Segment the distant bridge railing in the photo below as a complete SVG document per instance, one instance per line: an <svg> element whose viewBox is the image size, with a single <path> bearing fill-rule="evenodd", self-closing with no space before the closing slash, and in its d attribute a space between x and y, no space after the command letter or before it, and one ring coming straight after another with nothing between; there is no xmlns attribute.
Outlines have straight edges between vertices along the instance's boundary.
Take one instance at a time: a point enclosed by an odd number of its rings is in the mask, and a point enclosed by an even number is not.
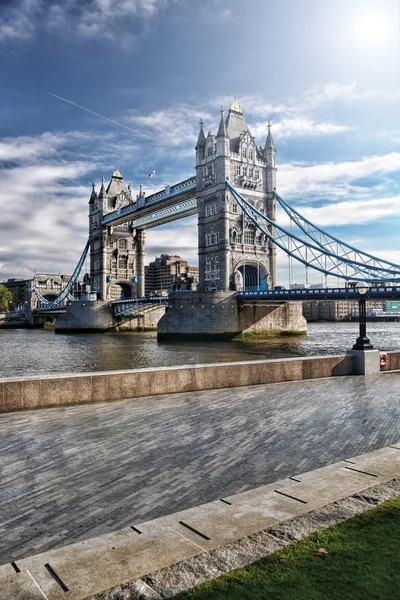
<svg viewBox="0 0 400 600"><path fill-rule="evenodd" d="M358 300L359 296L358 292L353 288L341 288L336 288L301 289L291 290L278 290L256 291L250 291L238 292L238 297L244 299L253 299L290 300L328 300L341 299ZM400 301L400 286L383 286L381 287L370 287L366 299L369 300L398 298Z"/></svg>
<svg viewBox="0 0 400 600"><path fill-rule="evenodd" d="M166 188L147 197L138 198L137 202L127 206L119 208L114 211L108 213L103 217L102 224L107 224L121 217L122 216L133 215L142 208L155 205L160 202L189 191L196 191L196 178L195 176L171 186L167 186Z"/></svg>

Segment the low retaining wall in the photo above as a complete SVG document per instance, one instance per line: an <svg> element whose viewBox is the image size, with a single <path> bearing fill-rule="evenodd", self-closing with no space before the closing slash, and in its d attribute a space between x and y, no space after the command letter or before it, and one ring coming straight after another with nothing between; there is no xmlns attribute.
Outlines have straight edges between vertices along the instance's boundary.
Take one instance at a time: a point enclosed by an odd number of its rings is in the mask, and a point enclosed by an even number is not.
<svg viewBox="0 0 400 600"><path fill-rule="evenodd" d="M11 411L45 407L109 401L146 396L235 387L349 375L353 375L355 366L352 355L341 355L337 356L307 357L284 359L192 365L119 371L97 372L78 374L63 374L43 376L0 379L0 411ZM400 352L388 352L385 370L400 368Z"/></svg>

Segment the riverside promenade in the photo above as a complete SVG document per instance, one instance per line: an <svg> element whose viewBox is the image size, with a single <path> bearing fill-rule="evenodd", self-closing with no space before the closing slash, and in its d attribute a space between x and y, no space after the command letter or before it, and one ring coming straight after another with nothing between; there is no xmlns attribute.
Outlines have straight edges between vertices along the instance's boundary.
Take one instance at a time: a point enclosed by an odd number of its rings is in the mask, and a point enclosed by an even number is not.
<svg viewBox="0 0 400 600"><path fill-rule="evenodd" d="M163 395L87 405L78 405L0 414L1 488L0 565L35 554L176 512L336 462L398 442L400 438L400 373L393 372L370 377L339 377Z"/></svg>

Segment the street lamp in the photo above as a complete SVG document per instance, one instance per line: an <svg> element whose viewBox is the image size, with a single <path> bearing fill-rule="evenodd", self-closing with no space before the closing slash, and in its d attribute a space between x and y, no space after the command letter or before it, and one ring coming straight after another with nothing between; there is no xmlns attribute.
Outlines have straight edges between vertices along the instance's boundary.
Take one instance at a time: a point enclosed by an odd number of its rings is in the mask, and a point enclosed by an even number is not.
<svg viewBox="0 0 400 600"><path fill-rule="evenodd" d="M359 350L374 349L370 342L366 335L366 296L368 292L369 288L368 283L364 282L357 282L356 289L359 295L359 336L356 341L356 344L353 345L353 349Z"/></svg>

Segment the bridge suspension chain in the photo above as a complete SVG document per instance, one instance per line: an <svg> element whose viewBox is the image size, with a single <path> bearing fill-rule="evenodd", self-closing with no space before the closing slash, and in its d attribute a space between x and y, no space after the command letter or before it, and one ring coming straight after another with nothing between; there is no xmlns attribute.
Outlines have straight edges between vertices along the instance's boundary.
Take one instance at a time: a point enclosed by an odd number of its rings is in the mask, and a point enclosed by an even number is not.
<svg viewBox="0 0 400 600"><path fill-rule="evenodd" d="M367 281L373 283L380 281L400 282L400 266L377 258L358 251L360 257L365 254L369 261L350 258L350 251L346 251L342 255L334 251L331 241L325 245L321 239L317 241L314 232L310 236L305 227L300 227L302 233L306 234L303 239L294 233L288 230L269 218L260 211L248 200L241 195L227 180L227 186L244 212L255 226L269 239L284 252L306 266L318 271L326 275L331 275L346 280ZM329 236L322 229L318 228L321 235ZM301 214L297 213L296 219L300 222ZM289 215L292 222L298 225L295 219Z"/></svg>
<svg viewBox="0 0 400 600"><path fill-rule="evenodd" d="M75 268L71 277L58 296L52 301L44 298L36 288L32 290L45 308L53 308L62 304L66 300L73 300L72 292L79 276L83 265L87 256L90 245L90 241L88 240L83 251L79 260Z"/></svg>
<svg viewBox="0 0 400 600"><path fill-rule="evenodd" d="M274 195L280 205L292 221L315 243L323 248L328 248L334 253L345 258L350 258L355 262L387 271L393 271L396 275L399 272L400 266L360 250L332 235L310 221L293 208L274 190Z"/></svg>

